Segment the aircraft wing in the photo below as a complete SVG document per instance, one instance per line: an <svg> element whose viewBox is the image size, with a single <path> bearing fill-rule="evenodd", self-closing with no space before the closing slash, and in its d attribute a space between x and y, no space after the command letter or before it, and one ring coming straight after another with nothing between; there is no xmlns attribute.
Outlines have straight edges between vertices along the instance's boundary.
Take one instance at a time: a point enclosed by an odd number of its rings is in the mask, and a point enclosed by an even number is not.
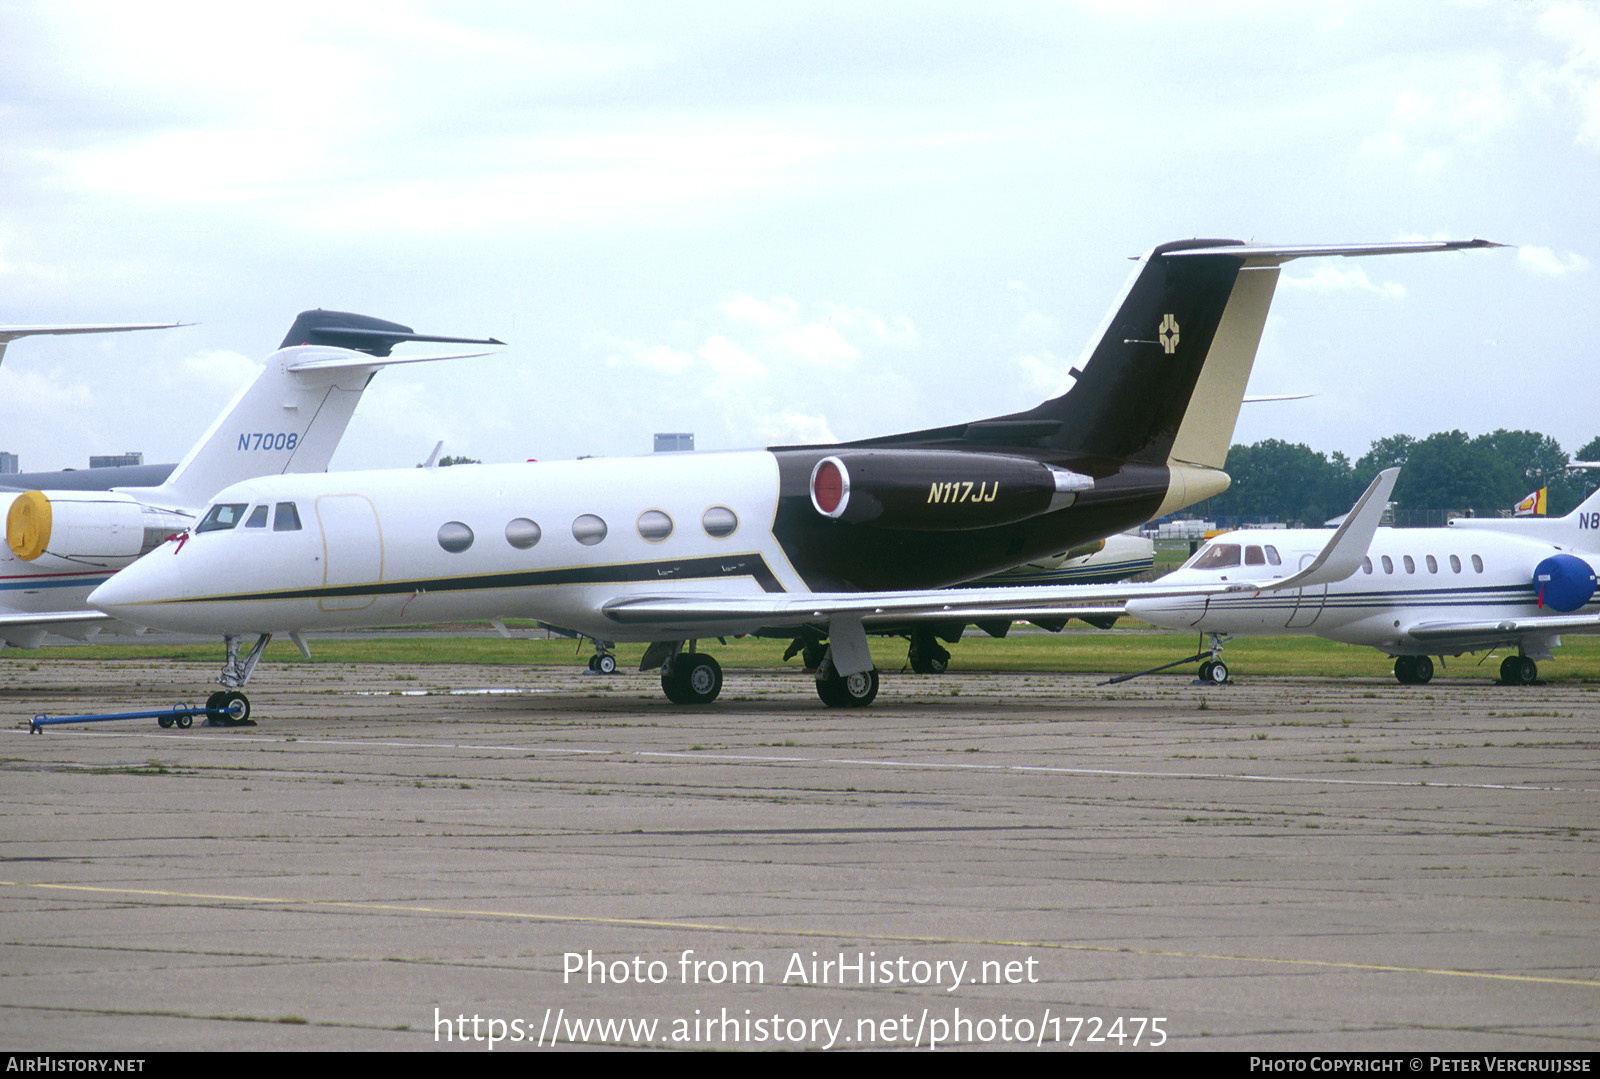
<svg viewBox="0 0 1600 1079"><path fill-rule="evenodd" d="M865 634L872 625L918 622L971 622L1101 616L1116 613L1115 605L1133 599L1263 592L1325 584L1344 579L1362 563L1399 472L1391 468L1375 479L1315 559L1296 575L1272 581L1171 584L1161 582L998 587L892 592L715 594L682 592L621 597L601 605L601 613L620 626L647 626L662 636L706 636L826 623L838 673L851 674L871 667Z"/></svg>
<svg viewBox="0 0 1600 1079"><path fill-rule="evenodd" d="M0 359L4 356L6 346L13 341L24 337L42 335L66 335L133 331L150 329L173 328L189 325L184 323L165 324L93 324L71 325L10 325L0 326Z"/></svg>
<svg viewBox="0 0 1600 1079"><path fill-rule="evenodd" d="M1364 493L1318 555L1299 573L1272 581L1175 584L1156 582L971 588L895 592L767 593L731 596L711 593L623 597L602 605L604 615L621 625L669 622L686 626L719 622L778 624L803 624L843 617L869 624L876 622L986 620L998 618L1081 617L1084 613L1107 614L1109 606L1133 599L1202 596L1246 592L1255 593L1321 585L1345 579L1361 565L1399 473L1398 468L1383 471Z"/></svg>
<svg viewBox="0 0 1600 1079"><path fill-rule="evenodd" d="M624 597L602 605L603 614L620 625L669 623L689 629L710 624L735 624L755 626L800 625L845 617L866 623L926 621L937 622L1076 617L1117 613L1117 605L1133 598L1211 595L1237 591L1257 591L1257 585L1236 583L1161 587L1160 582L1048 587L1028 586L896 592L802 593L767 593L739 596L711 593L677 593L668 595Z"/></svg>
<svg viewBox="0 0 1600 1079"><path fill-rule="evenodd" d="M1591 613L1473 621L1445 621L1421 623L1408 628L1406 632L1413 639L1422 643L1466 650L1519 642L1531 638L1545 638L1561 634L1600 633L1600 614Z"/></svg>

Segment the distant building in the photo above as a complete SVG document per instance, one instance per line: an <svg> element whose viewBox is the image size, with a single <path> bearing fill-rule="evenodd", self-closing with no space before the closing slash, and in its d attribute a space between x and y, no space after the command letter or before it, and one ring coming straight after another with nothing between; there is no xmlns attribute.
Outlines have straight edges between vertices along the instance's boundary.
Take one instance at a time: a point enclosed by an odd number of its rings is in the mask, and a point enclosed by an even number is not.
<svg viewBox="0 0 1600 1079"><path fill-rule="evenodd" d="M89 461L89 468L95 468L112 467L144 464L142 452L130 452L119 455L91 455Z"/></svg>
<svg viewBox="0 0 1600 1079"><path fill-rule="evenodd" d="M12 473L16 473L20 472L20 465L19 458L16 454L0 451L0 474Z"/></svg>
<svg viewBox="0 0 1600 1079"><path fill-rule="evenodd" d="M694 438L693 433L655 433L654 438L654 453L694 451Z"/></svg>

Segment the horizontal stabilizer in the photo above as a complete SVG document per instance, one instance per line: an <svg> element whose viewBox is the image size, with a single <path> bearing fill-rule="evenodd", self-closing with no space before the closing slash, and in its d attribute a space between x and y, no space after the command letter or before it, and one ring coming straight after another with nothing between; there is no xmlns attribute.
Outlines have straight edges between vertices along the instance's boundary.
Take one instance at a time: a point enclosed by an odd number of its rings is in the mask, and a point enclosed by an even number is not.
<svg viewBox="0 0 1600 1079"><path fill-rule="evenodd" d="M286 365L285 369L293 375L304 372L360 368L366 370L374 370L381 367L412 363L435 362L443 360L475 358L494 354L483 352L478 353L376 358L371 356L351 354L338 355L320 354L315 358L302 360Z"/></svg>
<svg viewBox="0 0 1600 1079"><path fill-rule="evenodd" d="M458 343L489 345L504 345L502 341L492 338L483 339L419 334L408 326L354 313L322 310L303 311L293 323L280 348L288 348L300 345L326 345L361 352L376 357L388 357L394 345L407 342Z"/></svg>
<svg viewBox="0 0 1600 1079"><path fill-rule="evenodd" d="M1481 239L1460 241L1404 241L1389 243L1340 244L1332 245L1275 245L1231 244L1188 248L1169 252L1167 257L1182 258L1211 255L1226 255L1244 258L1252 265L1277 265L1297 258L1339 256L1355 257L1394 254L1439 252L1502 247L1507 245Z"/></svg>

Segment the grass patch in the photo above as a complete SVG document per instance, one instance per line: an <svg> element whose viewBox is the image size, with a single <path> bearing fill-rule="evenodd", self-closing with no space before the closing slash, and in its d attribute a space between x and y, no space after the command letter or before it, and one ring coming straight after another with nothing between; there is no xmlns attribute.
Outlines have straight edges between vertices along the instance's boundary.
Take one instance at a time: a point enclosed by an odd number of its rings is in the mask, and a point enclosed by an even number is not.
<svg viewBox="0 0 1600 1079"><path fill-rule="evenodd" d="M952 649L952 672L1124 673L1147 669L1200 650L1199 637L1144 628L1125 620L1112 631L1077 628L1076 624L1059 634L1020 632L998 640L973 629ZM307 638L314 656L306 661L289 640L273 640L264 658L270 664L308 665L395 664L462 664L583 667L593 648L564 639L520 638L508 640L497 636L391 637L380 634L356 640ZM1392 661L1374 649L1305 637L1262 637L1228 642L1225 657L1236 679L1259 675L1392 678ZM0 670L32 670L40 660L135 661L169 660L222 665L222 644L151 644L146 637L140 642L0 650ZM1563 645L1553 661L1540 664L1540 679L1553 682L1600 682L1600 638L1572 636ZM726 668L799 668L798 660L781 663L784 641L741 637L722 644L713 639L701 643ZM1499 662L1470 657L1450 658L1434 677L1443 683L1457 677L1494 679ZM905 640L896 638L871 638L871 649L880 671L897 672L907 667ZM646 645L624 643L615 649L621 670L636 670ZM1169 677L1193 676L1193 667L1174 668Z"/></svg>

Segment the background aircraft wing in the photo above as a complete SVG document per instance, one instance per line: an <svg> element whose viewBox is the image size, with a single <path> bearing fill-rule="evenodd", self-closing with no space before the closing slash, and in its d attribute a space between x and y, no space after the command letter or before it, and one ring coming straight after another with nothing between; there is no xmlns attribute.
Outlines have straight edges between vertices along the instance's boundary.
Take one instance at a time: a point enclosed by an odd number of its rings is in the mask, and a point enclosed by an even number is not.
<svg viewBox="0 0 1600 1079"><path fill-rule="evenodd" d="M0 648L7 644L28 648L37 647L47 633L83 640L103 630L113 629L119 632L142 633L142 628L119 622L100 612L80 610L51 612L12 612L0 613Z"/></svg>
<svg viewBox="0 0 1600 1079"><path fill-rule="evenodd" d="M172 328L188 325L184 323L165 324L94 324L72 325L12 325L0 326L0 359L3 359L6 347L12 341L29 336L46 335L64 335L121 332L151 329Z"/></svg>

